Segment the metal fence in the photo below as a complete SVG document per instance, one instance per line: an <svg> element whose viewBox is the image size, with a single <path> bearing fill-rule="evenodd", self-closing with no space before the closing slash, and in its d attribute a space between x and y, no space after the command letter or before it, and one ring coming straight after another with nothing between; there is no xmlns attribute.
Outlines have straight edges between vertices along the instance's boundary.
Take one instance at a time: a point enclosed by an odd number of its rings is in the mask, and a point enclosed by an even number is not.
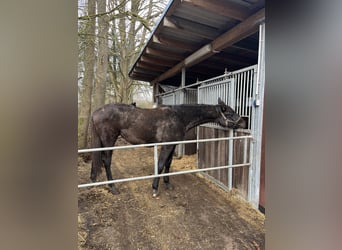
<svg viewBox="0 0 342 250"><path fill-rule="evenodd" d="M243 139L247 145L247 143L251 136L242 136L238 137L230 138L232 137L221 138L217 138L197 140L177 141L171 142L153 143L147 144L131 145L110 147L96 148L88 149L84 149L78 150L78 153L85 153L98 151L117 150L129 149L133 148L146 147L154 147L153 155L154 157L154 174L150 175L134 177L119 179L108 181L80 184L79 183L78 188L82 188L103 185L122 182L142 180L158 177L177 175L184 174L203 172L211 170L234 168L244 166L249 166L252 164L246 161L239 164L235 164L198 169L187 170L174 172L165 174L158 174L158 146L169 145L181 144L194 143L200 143L213 141L232 140L239 140Z"/></svg>
<svg viewBox="0 0 342 250"><path fill-rule="evenodd" d="M253 101L255 98L255 83L257 79L257 65L253 65L233 72L226 72L222 75L203 81L196 83L157 95L161 103L166 105L189 104L201 103L204 104L217 104L218 97L219 97L235 110L240 116L245 117L248 121L248 129L252 131ZM213 123L209 123L204 125L221 129L223 128ZM198 87L197 89L193 89L192 87Z"/></svg>
<svg viewBox="0 0 342 250"><path fill-rule="evenodd" d="M221 76L210 79L199 83L198 92L198 102L205 104L216 104L219 97L227 104L233 108L238 114L247 119L247 129L238 129L235 133L235 137L238 133L242 133L252 136L255 134L252 118L255 117L253 105L253 99L255 95L254 91L254 87L256 79L257 64L234 72L226 72ZM253 147L243 147L242 152L234 153L234 148L236 151L239 146L234 144L233 140L230 140L227 146L222 145L221 147L227 147L227 152L219 155L213 155L210 157L223 157L228 163L230 165L239 158L238 155L243 155L243 158L247 157L252 160ZM215 173L208 174L211 179L223 188L230 190L233 188L233 169L229 168L227 173L220 171L216 172L217 177L212 176ZM200 159L207 159L200 154L207 154L213 151L214 144L206 146L199 147L199 167L203 167L202 164L211 164L212 160L210 159L200 161ZM200 126L197 133L199 136L201 127L204 127L221 130L228 130L228 136L234 138L234 131L222 127L215 123L207 123ZM247 199L251 201L255 199L248 194L250 190L255 189L252 185L253 181L246 180L247 184L247 190L239 190L246 193ZM240 178L239 182L244 182L243 177L243 172L238 175L235 174L235 179ZM223 181L221 175L228 175L226 181ZM249 177L253 174L251 168L249 168L248 172Z"/></svg>
<svg viewBox="0 0 342 250"><path fill-rule="evenodd" d="M248 135L240 136L233 136L233 132L230 130L229 137L219 138L190 140L186 141L171 142L147 144L91 149L78 150L78 153L109 150L114 150L152 146L154 147L154 175L150 175L130 178L118 179L110 181L82 184L78 185L79 188L121 182L148 179L158 177L209 171L217 169L228 169L231 178L231 169L245 166L249 166L248 183L248 200L256 207L258 207L259 198L260 176L261 148L261 143L263 112L264 79L265 71L264 65L265 63L264 55L265 51L265 44L264 40L265 34L265 25L261 24L259 30L259 49L258 64L256 65L232 72L226 72L222 75L205 81L199 82L189 85L161 94L156 95L160 103L169 105L189 103L187 104L197 103L216 104L219 97L232 107L233 107L238 114L248 119L248 129L243 131ZM175 172L166 174L158 174L158 146L171 144L201 143L225 140L229 142L230 148L228 165ZM232 143L237 140L244 140L243 163L233 164L232 149L233 151ZM214 124L205 124L204 126L214 127L218 129L223 129ZM198 91L191 88L198 87ZM250 144L248 148L247 144Z"/></svg>
<svg viewBox="0 0 342 250"><path fill-rule="evenodd" d="M173 90L165 94L160 95L158 98L160 98L160 102L165 105L189 104L196 104L197 102L197 89L185 88L181 88L183 89L179 89ZM180 144L176 146L175 151L176 155L179 157L183 156L185 152L185 145ZM192 147L195 149L195 146Z"/></svg>
<svg viewBox="0 0 342 250"><path fill-rule="evenodd" d="M250 167L248 171L248 178L247 199L253 203L257 208L259 196L258 192L259 188L261 152L261 130L262 110L255 102L257 102L261 91L257 92L260 85L258 78L258 69L261 73L260 65L258 64L232 72L225 72L223 75L176 89L165 93L159 94L158 96L163 104L175 104L196 103L209 104L216 104L219 97L235 110L238 114L246 119L248 123L246 129L238 129L236 134L241 133L251 138L251 143L249 147L243 147L244 152L241 153L246 155L250 162ZM228 165L233 165L234 145L233 140L229 140L228 144ZM233 176L232 168L228 168L228 184L227 189L232 190ZM228 130L215 123L207 123L200 126L223 130ZM229 138L239 138L239 136L234 136L233 130L229 130ZM222 187L222 183L214 180L218 184ZM190 89L193 87L197 87L197 89ZM198 129L197 136L200 133ZM197 94L197 98L193 97Z"/></svg>
<svg viewBox="0 0 342 250"><path fill-rule="evenodd" d="M220 77L220 79L216 79L216 81L205 82L201 83L201 86L199 86L198 91L198 103L201 104L212 104L214 105L218 103L218 98L221 98L225 103L233 108L234 108L235 104L234 88L234 79L229 79L225 77ZM202 125L203 126L213 127L218 129L222 129L222 127L215 123L207 123Z"/></svg>
<svg viewBox="0 0 342 250"><path fill-rule="evenodd" d="M197 89L178 89L174 91L173 92L162 95L160 95L161 101L162 104L167 105L187 104L196 104L197 102Z"/></svg>
<svg viewBox="0 0 342 250"><path fill-rule="evenodd" d="M240 116L245 117L248 122L248 127L246 128L250 131L243 131L246 132L251 132L252 128L252 122L253 101L255 93L255 85L257 73L257 64L249 67L239 70L232 72L226 72L221 76L217 77L198 83L200 85L198 93L198 103L213 104L217 104L218 97L219 97L235 110ZM202 126L214 127L218 129L222 129L223 128L213 123L209 123Z"/></svg>

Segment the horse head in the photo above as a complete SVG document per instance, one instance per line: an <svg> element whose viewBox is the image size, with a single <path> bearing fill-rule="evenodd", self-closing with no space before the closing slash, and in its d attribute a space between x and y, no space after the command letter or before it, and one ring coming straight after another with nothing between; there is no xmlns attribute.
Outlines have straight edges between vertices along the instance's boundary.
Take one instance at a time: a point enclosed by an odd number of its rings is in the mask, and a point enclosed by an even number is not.
<svg viewBox="0 0 342 250"><path fill-rule="evenodd" d="M221 99L222 98L218 98L218 112L219 114L217 120L215 121L221 125L221 126L226 127L233 129L243 128L247 128L247 124L245 120L236 113L232 108L224 103Z"/></svg>

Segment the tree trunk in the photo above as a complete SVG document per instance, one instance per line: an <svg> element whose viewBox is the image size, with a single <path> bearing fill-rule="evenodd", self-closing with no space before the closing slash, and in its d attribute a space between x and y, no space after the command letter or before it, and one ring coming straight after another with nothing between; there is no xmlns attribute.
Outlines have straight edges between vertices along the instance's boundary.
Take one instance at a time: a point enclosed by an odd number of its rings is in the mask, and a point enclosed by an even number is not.
<svg viewBox="0 0 342 250"><path fill-rule="evenodd" d="M135 34L137 20L136 16L132 14L129 24L126 23L125 19L121 19L119 22L120 35L121 39L120 45L120 52L121 56L120 65L120 71L121 75L120 82L120 90L121 102L128 103L132 102L133 96L133 80L129 78L128 74L129 70L129 67L132 63L134 58L134 54L136 43L136 32ZM140 2L137 0L130 0L130 13L135 14L139 13L139 8ZM128 32L127 31L127 26L129 27Z"/></svg>
<svg viewBox="0 0 342 250"><path fill-rule="evenodd" d="M95 43L94 39L95 35L95 18L90 18L86 25L87 25L86 29L85 48L83 59L84 63L84 79L83 79L81 95L80 96L81 100L79 120L79 132L80 134L78 144L79 148L86 148L88 143L87 142L90 116L91 114L91 99L93 86L94 76L95 52ZM96 5L95 0L88 0L88 17L95 15Z"/></svg>
<svg viewBox="0 0 342 250"><path fill-rule="evenodd" d="M94 110L104 105L105 103L106 81L108 69L108 29L109 25L108 20L108 15L98 16L98 51L95 83L94 96ZM106 12L106 0L97 0L97 4L98 14Z"/></svg>
<svg viewBox="0 0 342 250"><path fill-rule="evenodd" d="M111 85L108 87L111 94L111 99L117 102L129 103L133 101L133 96L135 92L137 92L140 83L129 78L128 74L129 70L144 44L145 44L148 27L154 25L150 20L156 17L152 15L153 9L157 8L162 3L151 0L146 1L134 0L123 1L121 0L109 0L112 5L117 7L117 17L112 16L112 31L111 38L113 41L111 45L111 56L110 61L112 65L110 67L110 77Z"/></svg>

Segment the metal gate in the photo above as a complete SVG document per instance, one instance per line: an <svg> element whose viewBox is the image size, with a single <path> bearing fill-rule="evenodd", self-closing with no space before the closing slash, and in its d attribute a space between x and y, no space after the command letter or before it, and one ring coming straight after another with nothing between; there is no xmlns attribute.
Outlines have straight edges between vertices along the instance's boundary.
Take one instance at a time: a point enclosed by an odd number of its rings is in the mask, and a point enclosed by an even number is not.
<svg viewBox="0 0 342 250"><path fill-rule="evenodd" d="M200 126L197 130L197 139L228 137L234 138L247 136L243 139L222 141L218 142L207 142L206 145L203 143L197 143L198 159L198 168L204 168L218 166L251 163L250 166L235 168L222 169L218 171L208 171L207 176L222 187L228 190L235 188L239 190L246 199L250 201L257 207L259 200L260 176L261 148L261 137L263 106L258 105L262 103L264 83L262 79L258 79L258 72L263 71L260 67L261 63L232 72L226 72L223 75L176 89L166 93L158 95L162 104L170 105L199 103L200 104L217 104L218 96L235 110L240 116L247 120L247 129L230 130L221 127L217 124L213 123L207 123ZM180 146L177 154L182 155L183 150ZM197 89L188 88L198 86Z"/></svg>
<svg viewBox="0 0 342 250"><path fill-rule="evenodd" d="M197 89L185 88L181 88L183 89L178 89L170 93L165 94L160 96L161 98L161 103L165 105L187 104L196 104L197 102ZM181 144L176 146L175 152L178 158L179 157L180 157L186 153L189 154L194 154L196 151L196 145L194 144ZM186 134L186 139L195 139L196 137L196 131L197 130L193 129Z"/></svg>
<svg viewBox="0 0 342 250"><path fill-rule="evenodd" d="M174 92L166 94L161 96L161 103L165 105L187 104L196 104L197 102L197 89L181 89L179 90L175 90Z"/></svg>
<svg viewBox="0 0 342 250"><path fill-rule="evenodd" d="M230 106L241 116L245 118L248 122L247 132L251 132L252 128L252 121L253 101L255 98L255 94L254 83L256 82L257 64L240 70L228 73L228 72L221 76L206 80L200 83L200 87L198 89L198 103L209 104L216 104L219 96L224 102ZM209 126L221 129L223 128L219 126L212 124L207 124L203 126Z"/></svg>
<svg viewBox="0 0 342 250"><path fill-rule="evenodd" d="M253 135L253 140L233 140L227 141L202 143L198 145L198 167L202 168L214 165L222 165L226 164L230 165L251 162L251 166L237 169L228 168L216 171L209 171L206 175L220 186L228 190L235 188L239 190L245 198L257 205L259 196L255 197L256 191L259 187L256 172L260 171L259 164L261 155L256 152L256 145L255 135L259 134L261 129L256 121L262 114L255 104L256 97L257 65L256 65L232 72L201 82L198 88L198 103L209 104L216 104L219 97L235 110L238 114L246 119L248 124L246 129L239 129L235 131L220 127L218 124L212 123L203 124L198 129L198 139L213 137L233 137L247 135Z"/></svg>

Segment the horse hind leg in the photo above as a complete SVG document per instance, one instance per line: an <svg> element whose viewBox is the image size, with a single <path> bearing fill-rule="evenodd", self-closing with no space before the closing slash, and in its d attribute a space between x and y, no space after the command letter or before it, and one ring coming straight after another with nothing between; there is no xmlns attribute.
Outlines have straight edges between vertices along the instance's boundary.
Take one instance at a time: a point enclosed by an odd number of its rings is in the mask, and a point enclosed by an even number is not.
<svg viewBox="0 0 342 250"><path fill-rule="evenodd" d="M112 153L112 151L105 151L103 157L103 162L105 167L107 179L108 181L113 180L111 169ZM119 194L119 192L117 188L116 188L114 183L110 184L108 184L110 191L114 194Z"/></svg>
<svg viewBox="0 0 342 250"><path fill-rule="evenodd" d="M94 160L92 162L91 173L90 178L92 182L96 182L97 176L98 175L98 171L94 165L95 165Z"/></svg>

